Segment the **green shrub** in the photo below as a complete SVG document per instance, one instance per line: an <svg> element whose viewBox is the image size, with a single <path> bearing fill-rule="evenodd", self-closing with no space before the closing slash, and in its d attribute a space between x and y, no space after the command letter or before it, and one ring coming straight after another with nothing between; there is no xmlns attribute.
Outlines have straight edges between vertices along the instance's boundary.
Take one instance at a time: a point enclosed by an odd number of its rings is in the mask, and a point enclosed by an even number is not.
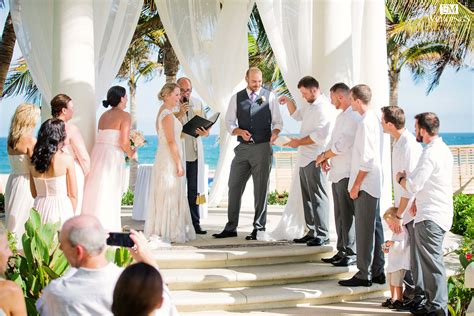
<svg viewBox="0 0 474 316"><path fill-rule="evenodd" d="M454 210L453 223L451 230L451 232L473 239L474 237L474 195L458 194L453 197Z"/></svg>
<svg viewBox="0 0 474 316"><path fill-rule="evenodd" d="M472 257L474 250L474 241L470 238L465 237L462 245L455 251L457 255L458 253L461 268L456 274L448 278L448 309L451 316L461 316L465 315L469 305L474 295L474 289L464 288L464 278L465 268L474 261Z"/></svg>
<svg viewBox="0 0 474 316"><path fill-rule="evenodd" d="M115 248L109 247L106 252L106 256L109 262L114 262L117 266L121 267L125 267L131 264L133 260L128 249L123 247L117 247L114 249Z"/></svg>
<svg viewBox="0 0 474 316"><path fill-rule="evenodd" d="M276 190L274 191L269 193L267 199L268 204L271 205L285 205L287 204L288 196L288 192L286 191L280 193Z"/></svg>
<svg viewBox="0 0 474 316"><path fill-rule="evenodd" d="M28 315L39 315L35 308L35 304L41 293L51 280L55 279L62 275L69 265L63 253L59 248L59 244L57 236L57 232L60 227L60 223L51 223L41 224L40 215L36 210L32 209L30 213L30 217L25 224L25 232L22 237L23 254L18 253L13 242L14 238L10 238L11 247L14 254L9 263L9 266L6 273L6 277L19 285L23 291L27 308Z"/></svg>
<svg viewBox="0 0 474 316"><path fill-rule="evenodd" d="M134 196L134 192L129 189L125 192L122 198L122 205L131 206L133 205Z"/></svg>

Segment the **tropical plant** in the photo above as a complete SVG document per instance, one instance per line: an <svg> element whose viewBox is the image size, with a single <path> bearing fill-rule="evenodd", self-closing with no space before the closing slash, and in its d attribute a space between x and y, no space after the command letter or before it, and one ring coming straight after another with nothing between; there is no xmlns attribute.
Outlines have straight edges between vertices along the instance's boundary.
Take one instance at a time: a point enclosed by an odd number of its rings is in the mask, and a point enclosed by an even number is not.
<svg viewBox="0 0 474 316"><path fill-rule="evenodd" d="M262 72L262 77L264 85L282 95L292 96L291 95L286 85L277 63L263 24L256 4L253 8L248 25L248 41L249 63L250 66L258 67Z"/></svg>
<svg viewBox="0 0 474 316"><path fill-rule="evenodd" d="M41 100L41 94L38 88L35 84L29 70L25 59L21 57L11 66L4 86L3 93L2 97L16 96L22 94L25 96L25 100L36 104L40 104Z"/></svg>
<svg viewBox="0 0 474 316"><path fill-rule="evenodd" d="M111 247L107 249L106 254L107 260L110 262L114 262L117 266L121 267L125 267L131 264L133 260L129 250L126 248L122 247L118 247L114 248Z"/></svg>
<svg viewBox="0 0 474 316"><path fill-rule="evenodd" d="M465 237L463 242L457 250L455 251L458 256L461 267L457 273L448 278L448 310L451 316L464 316L474 295L474 289L467 288L464 286L465 276L465 269L469 264L473 264L474 242L472 238Z"/></svg>
<svg viewBox="0 0 474 316"><path fill-rule="evenodd" d="M276 190L274 191L269 193L267 199L268 204L271 205L285 205L287 204L288 196L288 192L286 191L281 192L281 193Z"/></svg>
<svg viewBox="0 0 474 316"><path fill-rule="evenodd" d="M33 208L30 213L30 217L25 224L25 232L22 238L23 253L16 252L16 247L12 245L14 253L6 273L7 278L15 282L22 288L25 298L28 315L39 315L35 308L35 304L43 289L47 286L49 282L61 276L68 267L68 263L63 253L60 249L57 234L60 224L58 223L50 223L42 224L39 213Z"/></svg>
<svg viewBox="0 0 474 316"><path fill-rule="evenodd" d="M9 70L10 64L12 60L16 39L16 35L14 31L12 20L10 12L9 12L5 21L1 39L0 40L0 95L3 95L3 89L6 78ZM2 0L0 0L0 8L5 8L5 2Z"/></svg>
<svg viewBox="0 0 474 316"><path fill-rule="evenodd" d="M134 196L134 192L132 190L128 189L127 192L124 193L122 197L122 200L121 205L129 206L133 205Z"/></svg>
<svg viewBox="0 0 474 316"><path fill-rule="evenodd" d="M457 1L453 0L386 0L387 53L389 71L390 93L390 105L398 105L398 86L401 71L404 67L408 67L416 83L423 79L428 80L427 93L429 93L439 84L440 78L447 66L452 66L456 71L467 66L465 62L469 52L473 52L474 45L471 39L473 30L472 25L473 13L467 8ZM446 15L440 14L440 4L453 4L458 6L458 15Z"/></svg>
<svg viewBox="0 0 474 316"><path fill-rule="evenodd" d="M456 194L453 198L454 214L453 219L453 223L450 231L456 234L462 235L468 238L474 239L474 195Z"/></svg>

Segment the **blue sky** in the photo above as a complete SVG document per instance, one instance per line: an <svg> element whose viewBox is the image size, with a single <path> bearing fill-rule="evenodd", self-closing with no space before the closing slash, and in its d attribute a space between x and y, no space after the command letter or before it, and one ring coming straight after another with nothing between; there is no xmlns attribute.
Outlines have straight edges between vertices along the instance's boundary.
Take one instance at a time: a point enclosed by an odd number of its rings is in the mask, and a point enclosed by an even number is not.
<svg viewBox="0 0 474 316"><path fill-rule="evenodd" d="M404 108L407 118L407 127L413 131L414 122L413 118L416 113L431 111L439 115L441 123L441 132L474 132L474 71L464 70L456 72L452 69L447 69L441 78L440 84L430 95L426 96L426 83L422 82L415 85L408 70L402 71L401 79L399 87L399 105ZM147 82L140 82L137 93L138 115L138 129L148 135L155 134L155 116L149 113L157 113L160 104L156 96L159 90L164 83L164 75ZM3 99L0 103L0 138L7 135L11 117L17 105L23 102L23 97L18 97ZM286 132L293 133L298 133L299 125L289 117L287 110L283 106L282 113ZM7 9L0 9L0 27L3 27L7 12ZM22 55L16 46L14 59ZM97 118L105 109L100 107L97 113ZM126 87L126 82L117 82L117 83ZM184 75L181 71L177 76ZM215 127L214 131L219 130Z"/></svg>

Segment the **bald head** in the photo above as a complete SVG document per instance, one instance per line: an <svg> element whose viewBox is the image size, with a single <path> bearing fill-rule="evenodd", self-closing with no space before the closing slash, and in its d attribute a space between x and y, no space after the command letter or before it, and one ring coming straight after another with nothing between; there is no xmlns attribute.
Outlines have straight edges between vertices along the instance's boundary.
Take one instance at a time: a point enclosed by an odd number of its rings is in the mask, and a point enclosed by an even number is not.
<svg viewBox="0 0 474 316"><path fill-rule="evenodd" d="M90 256L99 255L105 249L107 234L99 221L95 216L87 215L79 215L69 219L63 224L60 237L61 243L68 242L73 247L80 245L85 249Z"/></svg>
<svg viewBox="0 0 474 316"><path fill-rule="evenodd" d="M252 67L247 70L245 79L247 83L247 88L252 91L256 92L261 88L262 84L262 73L260 69L256 67Z"/></svg>

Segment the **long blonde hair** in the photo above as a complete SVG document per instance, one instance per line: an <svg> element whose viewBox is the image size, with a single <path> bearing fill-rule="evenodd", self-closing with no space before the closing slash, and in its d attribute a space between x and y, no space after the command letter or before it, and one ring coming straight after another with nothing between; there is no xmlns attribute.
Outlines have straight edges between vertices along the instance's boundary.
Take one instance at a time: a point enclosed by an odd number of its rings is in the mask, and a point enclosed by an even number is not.
<svg viewBox="0 0 474 316"><path fill-rule="evenodd" d="M9 148L15 150L17 144L22 136L32 131L36 125L38 120L40 116L40 111L38 107L32 104L22 104L18 106L12 118L7 142Z"/></svg>

